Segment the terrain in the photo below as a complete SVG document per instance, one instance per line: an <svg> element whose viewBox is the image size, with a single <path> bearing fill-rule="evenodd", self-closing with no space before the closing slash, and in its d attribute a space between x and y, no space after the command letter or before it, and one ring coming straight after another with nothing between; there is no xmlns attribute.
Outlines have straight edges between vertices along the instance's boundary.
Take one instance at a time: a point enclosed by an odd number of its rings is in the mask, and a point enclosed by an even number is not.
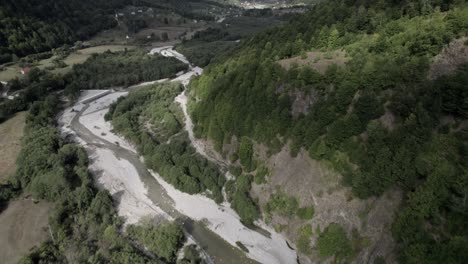
<svg viewBox="0 0 468 264"><path fill-rule="evenodd" d="M247 174L253 179L251 194L261 210L260 217L273 225L294 243L301 255L301 262L332 261L378 262L384 259L390 262L436 262L447 258L454 262L463 261L465 249L456 241L466 239L464 227L452 229L465 219L466 206L454 201L465 198L466 189L458 184L465 181L466 109L454 96L466 97L466 60L465 45L467 13L466 4L433 1L428 5L414 9L411 1L399 4L351 1L329 1L317 5L303 15L298 15L285 25L256 35L234 52L207 67L204 74L192 82L188 94L195 135L204 141L206 146L240 175Z"/></svg>
<svg viewBox="0 0 468 264"><path fill-rule="evenodd" d="M1 253L22 263L77 263L81 262L128 263L463 263L467 258L467 186L466 163L467 135L468 5L462 1L308 1L306 6L300 1L121 1L110 2L54 3L50 0L39 3L8 2L0 11L1 25L22 24L22 34L0 27L1 77L0 123L6 153L19 153L7 158L6 175L0 184L1 224L5 223L5 243L16 240ZM23 233L28 225L36 224L46 228ZM45 9L57 11L45 18ZM91 26L90 16L98 22ZM21 145L13 144L22 136Z"/></svg>
<svg viewBox="0 0 468 264"><path fill-rule="evenodd" d="M4 209L0 215L0 221L2 224L0 230L0 245L2 245L0 252L0 256L2 256L2 263L9 264L17 263L24 255L28 254L33 247L38 246L44 241L50 238L48 227L48 217L51 210L52 204L42 201L38 203L30 199L20 199L22 200L13 201L9 203L6 209Z"/></svg>
<svg viewBox="0 0 468 264"><path fill-rule="evenodd" d="M0 161L0 181L5 181L15 173L16 167L15 165L16 159L20 150L20 141L23 134L23 129L24 129L26 113L22 112L24 113L19 113L9 120L5 122L0 125Z"/></svg>
<svg viewBox="0 0 468 264"><path fill-rule="evenodd" d="M0 254L3 263L17 263L22 256L28 253L30 249L46 240L49 236L48 232L46 231L51 204L44 202L37 203L33 200L27 197L23 197L18 200L13 201L6 205L2 202L1 206L0 223L2 223L0 231L1 236L0 243L2 247ZM16 166L16 159L20 151L21 142L20 142L25 124L26 112L20 112L10 119L0 125L0 155L1 159L0 168L0 180L2 184L15 174Z"/></svg>
<svg viewBox="0 0 468 264"><path fill-rule="evenodd" d="M292 262L296 256L282 238L273 231L267 235L245 228L235 212L226 204L224 208L203 196L187 196L155 176L151 175L139 160L132 146L119 138L103 120L106 106L100 103L89 107L97 110L82 109L83 117L72 119L87 125L87 128L80 127L76 121L72 127L80 136L74 140L65 133L61 139L55 128L55 116L58 110L57 92L63 93L73 101L80 100L80 87L101 89L106 88L137 90L142 86L154 84L156 80L170 77L187 84L191 75L200 74L198 70L178 76L187 69L166 55L167 50L163 48L149 54L145 51L148 47L171 43L180 39L181 32L189 41L188 28L183 21L179 26L178 19L188 19L186 14L177 18L168 12L165 17L157 18L145 30L138 29L130 35L129 21L119 21L114 33L105 32L88 41L76 42L73 47L65 45L52 51L39 54L30 54L16 62L5 65L2 85L4 98L1 105L2 120L9 120L19 110L29 110L16 173L9 176L1 187L2 199L8 206L2 215L7 218L1 220L7 224L21 212L34 214L31 205L21 201L20 192L26 193L41 205L47 205L47 210L39 210L30 219L36 227L48 224L49 236L44 233L31 232L30 244L18 237L6 236L7 241L14 240L13 246L22 245L24 249L12 248L7 254L15 253L14 261L28 251L31 245L37 245L20 262L28 262L43 259L50 261L79 261L86 258L97 258L114 259L119 255L125 258L147 262L156 258L175 263L174 254L178 252L179 261L201 261L200 256L209 263L214 259L220 263L251 263L243 254L262 262ZM241 17L231 23L236 26L229 32L240 32L236 39L245 38L269 26L268 22L259 24L254 21L282 21L270 15L265 19L261 16L245 17L248 22L244 25ZM154 238L143 236L144 232L165 232L165 221L172 222L177 218L177 228L184 227L183 237L174 229L170 235L178 238L176 242L163 249L162 243L154 245ZM192 210L186 206L205 207L213 215L207 218ZM92 230L87 236L100 237L85 245L80 234L88 229ZM89 152L90 160L83 156L84 151L73 142L83 143L83 139L95 148L84 145ZM122 10L122 20L126 15L133 16L131 12L140 13L138 8L129 7ZM76 105L66 110L65 120L81 108ZM10 231L23 234L22 223L17 221L18 225ZM111 99L126 94L103 91L103 98L108 92ZM205 24L219 22L191 22L193 26L202 29ZM171 196L163 195L157 182L162 183ZM119 40L117 32L127 32L126 41ZM21 67L31 67L31 72L19 75ZM109 209L110 196L115 204L116 211ZM189 63L181 54L174 56L185 63ZM133 169L122 157L128 158L137 169ZM72 219L83 219L80 223L70 224ZM67 230L77 230L81 224L85 229L71 233ZM90 181L91 172L95 176L96 185ZM130 153L124 154L120 146L129 149ZM150 29L156 27L161 31L157 34ZM47 201L56 201L53 209ZM140 249L144 246L149 248L149 253ZM64 131L70 131L71 127L63 126ZM111 169L118 163L120 170ZM112 220L115 214L123 218ZM240 29L247 24L245 33ZM51 219L44 222L48 213ZM146 36L157 38L155 42ZM101 136L104 142L97 144ZM146 196L145 189L149 186L149 191ZM272 250L271 243L277 243ZM117 148L112 145L119 141ZM126 230L121 233L114 230ZM151 15L144 18L151 20ZM167 208L162 204L167 201ZM169 27L161 27L162 23ZM101 149L107 146L109 150Z"/></svg>

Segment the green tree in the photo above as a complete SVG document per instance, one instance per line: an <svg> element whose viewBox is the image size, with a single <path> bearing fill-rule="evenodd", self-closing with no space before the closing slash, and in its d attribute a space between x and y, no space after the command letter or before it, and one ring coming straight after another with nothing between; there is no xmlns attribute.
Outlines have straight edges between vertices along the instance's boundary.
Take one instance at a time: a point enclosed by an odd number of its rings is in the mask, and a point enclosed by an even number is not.
<svg viewBox="0 0 468 264"><path fill-rule="evenodd" d="M319 255L322 257L326 257L335 256L338 262L344 260L352 255L352 247L344 229L339 224L333 223L326 227L324 231L320 234L317 240L317 247L319 251Z"/></svg>

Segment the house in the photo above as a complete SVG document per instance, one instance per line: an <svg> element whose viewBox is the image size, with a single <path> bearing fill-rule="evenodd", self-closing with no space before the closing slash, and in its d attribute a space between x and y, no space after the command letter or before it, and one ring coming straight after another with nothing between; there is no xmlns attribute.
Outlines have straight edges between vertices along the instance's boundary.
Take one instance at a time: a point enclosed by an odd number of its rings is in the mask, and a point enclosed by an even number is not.
<svg viewBox="0 0 468 264"><path fill-rule="evenodd" d="M24 75L30 72L30 68L28 67L24 68L21 69L21 74Z"/></svg>

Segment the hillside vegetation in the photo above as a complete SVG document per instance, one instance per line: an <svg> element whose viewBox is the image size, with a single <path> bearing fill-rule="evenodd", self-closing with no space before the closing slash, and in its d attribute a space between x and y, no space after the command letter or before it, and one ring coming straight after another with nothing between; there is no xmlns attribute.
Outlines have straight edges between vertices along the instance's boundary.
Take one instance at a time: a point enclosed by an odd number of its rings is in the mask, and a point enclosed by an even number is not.
<svg viewBox="0 0 468 264"><path fill-rule="evenodd" d="M186 70L188 66L174 58L170 58L164 57L158 54L154 55L147 55L144 51L138 50L127 50L120 52L108 52L93 55L82 64L77 65L73 67L73 71L65 77L69 83L66 89L66 93L74 97L78 96L80 91L84 86L88 89L103 89L118 86L128 86L142 82L153 81L165 78L173 77L176 73Z"/></svg>
<svg viewBox="0 0 468 264"><path fill-rule="evenodd" d="M103 0L65 1L44 0L3 0L0 9L0 63L6 62L18 57L41 52L47 51L67 43L73 43L73 41L86 39L100 31L115 26L116 22L113 17L114 10L124 7L130 1L124 0L109 1Z"/></svg>
<svg viewBox="0 0 468 264"><path fill-rule="evenodd" d="M404 190L405 200L392 228L398 246L401 263L463 263L467 258L468 224L468 207L465 201L468 194L468 180L466 158L468 132L464 121L468 115L467 99L468 66L461 66L456 70L435 80L427 78L432 58L453 40L464 37L468 32L468 6L462 1L355 1L330 1L314 6L311 11L297 17L285 26L269 30L250 39L223 61L207 67L205 73L191 83L191 107L197 136L214 140L217 151L224 152L224 145L247 138L269 147L271 155L287 143L291 144L291 155L296 155L301 148L307 149L311 157L317 160L326 160L344 176L343 184L352 187L355 196L362 198L381 195L385 191L395 187ZM330 66L323 74L306 65L283 69L278 61L299 56L307 59L307 52L320 51L327 60L333 59L332 54L340 50L345 50L348 61L344 66ZM245 171L253 171L257 163L251 153L243 158L241 150L230 157L233 162L239 157ZM298 114L291 110L298 104L306 105L305 110Z"/></svg>
<svg viewBox="0 0 468 264"><path fill-rule="evenodd" d="M219 203L223 201L222 190L225 181L224 177L213 163L196 153L183 129L180 110L173 100L184 88L180 83L164 83L143 88L130 94L124 98L120 98L110 109L106 116L107 120L112 120L112 124L115 130L137 145L140 153L144 156L147 167L156 171L167 181L182 191L192 194L207 192L213 199Z"/></svg>

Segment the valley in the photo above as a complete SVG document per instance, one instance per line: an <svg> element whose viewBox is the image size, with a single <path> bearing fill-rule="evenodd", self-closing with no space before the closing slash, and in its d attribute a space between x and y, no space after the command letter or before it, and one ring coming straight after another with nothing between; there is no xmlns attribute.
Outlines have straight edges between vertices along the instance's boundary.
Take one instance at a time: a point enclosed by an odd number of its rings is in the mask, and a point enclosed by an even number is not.
<svg viewBox="0 0 468 264"><path fill-rule="evenodd" d="M203 241L199 246L206 249L208 255L212 257L215 263L237 263L243 258L240 249L234 249L239 241L250 250L247 256L261 263L296 263L296 254L288 248L285 240L274 231L270 230L270 238L247 228L240 223L238 215L227 205L218 205L213 201L201 195L189 195L175 189L155 172L148 171L146 167L140 161L136 152L127 142L116 135L109 139L113 132L109 129L104 129L105 125L104 116L110 105L119 97L127 95L127 92L114 92L108 93L98 93L78 100L78 104L65 110L65 114L61 117L62 129L65 137L76 135L75 141L84 145L90 154L92 171L96 175L98 183L112 194L117 202L119 215L125 218L127 224L136 224L145 217L169 219L181 219L184 226L188 226L187 232L192 236L196 243ZM195 68L172 80L187 85L191 76L201 75L201 68ZM152 50L151 53L161 53L167 56L175 56L183 62L189 63L182 55L172 51L170 46ZM187 114L186 118L188 133L193 135L190 124L190 118ZM138 85L127 88L133 91L145 86ZM220 241L211 232L215 233L230 244ZM190 217L185 223L184 217ZM242 263L248 263L246 258ZM100 130L90 132L96 128Z"/></svg>
<svg viewBox="0 0 468 264"><path fill-rule="evenodd" d="M7 263L165 263L169 264L236 263L288 264L337 263L464 263L467 258L467 146L468 6L464 1L440 0L391 2L379 1L282 1L190 0L186 2L153 0L77 1L7 1L0 6L0 157L0 219L3 249L0 255Z"/></svg>

